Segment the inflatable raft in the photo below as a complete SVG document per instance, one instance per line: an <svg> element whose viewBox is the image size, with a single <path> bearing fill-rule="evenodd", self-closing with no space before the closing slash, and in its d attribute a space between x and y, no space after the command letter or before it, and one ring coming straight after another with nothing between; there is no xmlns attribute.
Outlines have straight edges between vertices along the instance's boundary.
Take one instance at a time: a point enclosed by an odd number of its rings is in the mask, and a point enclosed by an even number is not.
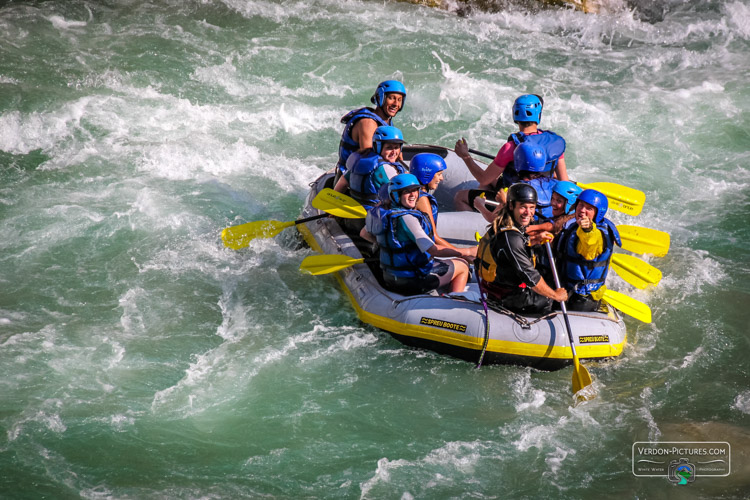
<svg viewBox="0 0 750 500"><path fill-rule="evenodd" d="M386 331L406 345L428 349L476 363L482 351L489 321L489 338L482 364L518 364L544 370L556 370L572 364L572 353L562 313L558 311L544 316L524 316L492 309L485 316L476 281L469 283L467 293L451 296L432 294L405 296L384 289L366 262L338 271L335 275L361 321ZM437 227L440 235L457 246L476 245L475 233L484 234L487 225L481 215L471 212L449 212L456 191L478 185L461 160L452 150L436 146L404 146L404 157L408 162L416 153L429 152L440 154L446 161L448 168L444 173L444 180L434 194L442 207ZM626 330L620 312L608 305L603 312L568 312L578 359L601 360L620 356L626 343ZM345 256L357 259L364 257L350 237L344 232L335 218L327 216L297 226L309 246L318 252ZM305 219L323 213L312 207L312 200L324 187L332 187L333 175L330 171L313 182L302 215Z"/></svg>

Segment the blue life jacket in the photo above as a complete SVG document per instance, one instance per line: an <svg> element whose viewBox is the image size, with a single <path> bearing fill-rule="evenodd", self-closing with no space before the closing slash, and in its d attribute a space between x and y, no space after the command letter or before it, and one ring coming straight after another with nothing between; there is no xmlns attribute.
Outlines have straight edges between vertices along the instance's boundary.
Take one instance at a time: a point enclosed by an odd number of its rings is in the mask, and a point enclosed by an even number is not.
<svg viewBox="0 0 750 500"><path fill-rule="evenodd" d="M351 153L360 149L360 144L353 139L351 135L351 130L358 121L363 118L369 118L375 120L379 126L386 126L392 124L388 121L384 120L379 116L375 112L372 108L364 107L349 112L341 118L341 122L346 124L343 131L339 147L339 154L338 167L343 173L346 169L346 161Z"/></svg>
<svg viewBox="0 0 750 500"><path fill-rule="evenodd" d="M430 193L425 191L419 190L419 198L427 197L430 203L432 212L433 221L437 226L438 216L438 203L435 197Z"/></svg>
<svg viewBox="0 0 750 500"><path fill-rule="evenodd" d="M524 142L529 142L544 147L547 157L547 171L551 177L560 157L564 153L566 146L565 140L554 132L537 129L541 133L528 135L521 132L511 134L508 138L508 142L513 141L517 146ZM503 187L508 187L513 184L520 181L519 174L512 162L506 165L502 175Z"/></svg>
<svg viewBox="0 0 750 500"><path fill-rule="evenodd" d="M558 267L561 272L562 283L565 288L570 289L581 295L588 295L592 292L599 289L604 283L608 273L610 261L613 253L614 243L621 247L621 242L618 230L610 220L605 218L601 224L597 224L595 228L602 232L604 240L603 244L604 250L598 257L592 260L585 260L576 250L578 239L576 231L579 227L575 219L571 219L562 231L556 247L559 256Z"/></svg>
<svg viewBox="0 0 750 500"><path fill-rule="evenodd" d="M371 214L379 218L383 229L376 236L380 249L380 261L381 267L385 272L397 277L411 278L416 277L425 277L432 271L433 258L429 254L420 250L415 242L409 237L402 216L411 215L417 217L424 232L432 237L432 227L426 216L420 211L400 208L391 210L378 205Z"/></svg>
<svg viewBox="0 0 750 500"><path fill-rule="evenodd" d="M553 219L551 200L553 189L557 182L555 179L548 177L540 177L526 181L521 181L533 186L537 193L537 205L535 215L537 220L544 221Z"/></svg>
<svg viewBox="0 0 750 500"><path fill-rule="evenodd" d="M379 202L378 193L382 185L387 184L390 180L387 175L384 166L387 165L394 167L399 174L407 172L401 164L388 162L374 152L359 159L350 172L348 180L351 197L369 209Z"/></svg>

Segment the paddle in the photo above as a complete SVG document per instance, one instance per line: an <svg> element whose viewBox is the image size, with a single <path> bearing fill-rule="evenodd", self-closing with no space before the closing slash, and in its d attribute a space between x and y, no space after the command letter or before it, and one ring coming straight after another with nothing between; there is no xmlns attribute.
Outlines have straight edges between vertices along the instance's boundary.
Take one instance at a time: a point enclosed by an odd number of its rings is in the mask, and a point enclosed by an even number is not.
<svg viewBox="0 0 750 500"><path fill-rule="evenodd" d="M574 370L572 378L573 393L576 394L585 387L589 386L592 382L591 377L586 367L580 364L574 345L574 340L566 307L565 301L561 301L560 304L563 315L568 336L573 358L574 366ZM556 267L552 250L550 243L546 242L545 244L550 265L553 275L555 287L560 288L560 282Z"/></svg>
<svg viewBox="0 0 750 500"><path fill-rule="evenodd" d="M613 268L621 278L638 289L643 289L650 285L657 285L660 281L662 277L662 272L655 267L632 255L620 254L615 254L612 258L611 263Z"/></svg>
<svg viewBox="0 0 750 500"><path fill-rule="evenodd" d="M652 314L650 308L645 304L633 298L618 292L610 290L603 286L599 291L603 290L603 300L617 309L626 314L645 323L652 323ZM595 291L592 295L596 295Z"/></svg>
<svg viewBox="0 0 750 500"><path fill-rule="evenodd" d="M645 201L645 193L630 187L609 182L598 182L586 184L576 182L577 185L583 189L594 189L604 194L608 197L609 204L612 209L632 216L636 216L640 214L643 208Z"/></svg>
<svg viewBox="0 0 750 500"><path fill-rule="evenodd" d="M312 206L327 213L287 222L269 220L252 222L226 228L222 231L221 236L225 246L237 250L247 247L250 241L256 238L270 238L277 235L286 228L332 215L345 218L362 218L366 216L366 211L360 204L350 197L325 187L312 201Z"/></svg>
<svg viewBox="0 0 750 500"><path fill-rule="evenodd" d="M641 191L622 185L609 182L598 182L589 184L575 183L583 189L594 189L604 194L608 199L610 203L610 207L614 210L634 216L639 215L645 202L645 194ZM470 148L469 152L489 159L493 159L496 157Z"/></svg>
<svg viewBox="0 0 750 500"><path fill-rule="evenodd" d="M351 266L365 262L365 258L355 258L344 255L329 254L323 255L314 255L306 257L300 264L300 270L307 272L313 275L320 275L333 273Z"/></svg>
<svg viewBox="0 0 750 500"><path fill-rule="evenodd" d="M667 255L670 245L670 235L666 232L642 227L626 225L619 225L617 228L622 241L622 248L635 253L644 254L653 254L654 256L661 257Z"/></svg>
<svg viewBox="0 0 750 500"><path fill-rule="evenodd" d="M349 196L329 188L324 188L312 201L312 206L317 209L324 211L336 217L349 218L365 218L367 214L366 210L360 203Z"/></svg>

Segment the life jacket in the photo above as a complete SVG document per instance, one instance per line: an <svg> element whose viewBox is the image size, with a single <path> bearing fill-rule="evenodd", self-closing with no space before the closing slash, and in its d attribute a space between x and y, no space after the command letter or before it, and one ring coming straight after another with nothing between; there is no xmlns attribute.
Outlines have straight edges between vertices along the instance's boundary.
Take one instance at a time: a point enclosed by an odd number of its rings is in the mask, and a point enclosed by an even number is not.
<svg viewBox="0 0 750 500"><path fill-rule="evenodd" d="M384 120L376 114L374 109L367 107L363 107L349 112L341 118L340 122L346 124L341 137L339 148L339 158L337 166L343 173L346 169L346 161L351 153L360 149L360 144L353 139L351 135L351 130L358 121L363 118L369 118L375 120L379 126L386 126L392 124L388 121Z"/></svg>
<svg viewBox="0 0 750 500"><path fill-rule="evenodd" d="M420 211L400 208L396 209L387 209L377 205L371 215L379 217L382 227L381 231L376 236L380 249L380 260L381 268L386 272L397 277L409 278L426 276L431 272L433 259L429 254L420 250L415 242L407 235L405 226L402 219L406 215L411 215L417 217L424 232L432 237L433 233L431 224L425 215Z"/></svg>
<svg viewBox="0 0 750 500"><path fill-rule="evenodd" d="M430 203L432 212L433 221L437 226L439 208L438 207L438 203L435 197L430 193L425 191L419 190L419 198L426 197Z"/></svg>
<svg viewBox="0 0 750 500"><path fill-rule="evenodd" d="M621 247L621 242L618 230L610 220L605 218L601 223L594 226L603 233L603 252L593 260L586 260L577 252L576 247L579 239L575 232L579 227L575 219L571 219L562 231L556 246L558 258L557 264L561 274L562 286L581 295L588 295L592 292L598 290L604 283L608 273L610 261L613 254L614 243Z"/></svg>
<svg viewBox="0 0 750 500"><path fill-rule="evenodd" d="M497 262L492 251L492 247L497 234L491 226L490 226L486 234L480 239L477 250L477 256L474 263L479 278L482 282L484 288L497 297L508 295L517 290L519 291L526 287L525 282L519 285L512 275L511 266L511 262ZM516 231L521 235L525 246L527 246L529 238L526 234L514 226L500 228L500 233L507 231ZM532 260L535 264L536 256L532 254Z"/></svg>
<svg viewBox="0 0 750 500"><path fill-rule="evenodd" d="M381 186L388 183L389 179L383 166L388 165L394 167L399 174L407 172L401 164L397 163L386 162L382 157L373 152L371 154L360 158L352 168L349 178L350 196L367 208L371 208L379 202L378 193Z"/></svg>
<svg viewBox="0 0 750 500"><path fill-rule="evenodd" d="M542 221L550 220L553 218L551 200L553 189L557 181L550 177L539 177L535 179L520 181L531 185L537 191L537 205L535 215L537 220Z"/></svg>
<svg viewBox="0 0 750 500"><path fill-rule="evenodd" d="M539 133L527 135L519 131L510 135L507 140L508 142L513 141L516 146L524 142L529 142L543 147L547 155L547 172L552 176L559 159L565 151L566 143L562 137L550 131L538 129ZM502 187L508 187L513 184L520 181L519 174L511 160L506 166L502 175Z"/></svg>

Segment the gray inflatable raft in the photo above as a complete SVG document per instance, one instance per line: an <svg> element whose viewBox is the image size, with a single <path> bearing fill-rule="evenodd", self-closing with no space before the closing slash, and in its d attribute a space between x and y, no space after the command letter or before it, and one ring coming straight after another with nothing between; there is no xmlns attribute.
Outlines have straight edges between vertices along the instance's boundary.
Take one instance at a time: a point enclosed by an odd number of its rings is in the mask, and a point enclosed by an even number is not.
<svg viewBox="0 0 750 500"><path fill-rule="evenodd" d="M361 321L386 331L406 345L428 349L473 362L478 360L484 343L486 328L489 321L489 339L483 364L520 364L544 370L556 370L572 363L572 353L562 313L557 312L541 317L523 316L491 309L486 316L476 283L469 283L467 292L459 296L442 296L434 294L403 296L383 288L368 265L363 263L339 271L335 275ZM569 318L579 359L603 359L616 357L622 354L627 339L625 326L619 311L610 307L604 312L569 312ZM322 218L296 226L312 249L325 254L335 254L362 259L362 254L333 218ZM456 190L477 186L461 159L450 150L436 146L410 146L403 151L406 161L419 152L436 152L445 158L448 165L444 181L434 195L444 207L450 206ZM476 244L475 233L483 234L487 225L481 215L471 212L441 212L438 221L438 234L458 245ZM309 217L323 213L311 206L312 200L323 187L331 187L333 175L327 172L313 183L301 217Z"/></svg>

